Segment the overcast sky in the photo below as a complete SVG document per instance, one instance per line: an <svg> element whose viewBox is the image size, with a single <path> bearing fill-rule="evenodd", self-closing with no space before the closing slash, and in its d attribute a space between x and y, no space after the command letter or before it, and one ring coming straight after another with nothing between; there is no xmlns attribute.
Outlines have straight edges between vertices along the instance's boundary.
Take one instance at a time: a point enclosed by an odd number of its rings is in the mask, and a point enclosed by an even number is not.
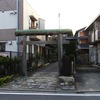
<svg viewBox="0 0 100 100"><path fill-rule="evenodd" d="M54 28L58 29L59 27L58 13L60 13L60 28L63 29L63 28L72 29L74 33L77 30L89 25L99 14L100 12L100 0L27 0L27 1L32 4L31 5L36 12L37 12L41 19L42 17L46 22L46 29L56 29Z"/></svg>

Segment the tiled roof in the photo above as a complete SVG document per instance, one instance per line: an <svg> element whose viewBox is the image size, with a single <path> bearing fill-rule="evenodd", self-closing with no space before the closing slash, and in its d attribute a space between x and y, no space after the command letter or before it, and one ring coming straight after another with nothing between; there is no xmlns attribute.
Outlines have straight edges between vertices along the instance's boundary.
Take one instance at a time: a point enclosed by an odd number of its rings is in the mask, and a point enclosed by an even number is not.
<svg viewBox="0 0 100 100"><path fill-rule="evenodd" d="M0 0L0 11L7 11L12 10L16 10L16 0Z"/></svg>
<svg viewBox="0 0 100 100"><path fill-rule="evenodd" d="M15 40L16 39L15 34L15 29L2 29L4 30L0 30L0 41L2 41Z"/></svg>

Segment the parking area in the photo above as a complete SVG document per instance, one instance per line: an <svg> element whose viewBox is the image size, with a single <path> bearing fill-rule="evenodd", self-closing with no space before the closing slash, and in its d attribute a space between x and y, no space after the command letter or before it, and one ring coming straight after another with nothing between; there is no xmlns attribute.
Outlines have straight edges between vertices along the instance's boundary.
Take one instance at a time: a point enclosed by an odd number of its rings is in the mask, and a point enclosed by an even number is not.
<svg viewBox="0 0 100 100"><path fill-rule="evenodd" d="M81 68L76 71L77 72L76 77L76 92L82 92L80 93L84 92L82 93L89 92L100 92L100 70L96 68L88 66L87 68Z"/></svg>

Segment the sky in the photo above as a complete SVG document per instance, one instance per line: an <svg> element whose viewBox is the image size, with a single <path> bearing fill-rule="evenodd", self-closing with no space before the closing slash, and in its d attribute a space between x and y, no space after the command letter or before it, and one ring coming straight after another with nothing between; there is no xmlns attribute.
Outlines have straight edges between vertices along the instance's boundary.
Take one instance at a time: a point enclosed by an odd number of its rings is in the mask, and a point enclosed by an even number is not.
<svg viewBox="0 0 100 100"><path fill-rule="evenodd" d="M48 29L59 29L59 19L58 15L60 12L60 29L72 29L73 33L75 33L75 31L87 26L100 14L100 0L27 0L35 11L37 12L40 17L41 18L45 20L45 28Z"/></svg>

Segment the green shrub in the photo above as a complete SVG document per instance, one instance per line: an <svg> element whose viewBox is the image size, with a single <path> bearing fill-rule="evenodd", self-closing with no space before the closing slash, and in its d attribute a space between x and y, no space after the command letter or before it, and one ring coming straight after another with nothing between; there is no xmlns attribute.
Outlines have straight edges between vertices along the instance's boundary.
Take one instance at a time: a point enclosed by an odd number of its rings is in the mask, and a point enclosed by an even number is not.
<svg viewBox="0 0 100 100"><path fill-rule="evenodd" d="M7 63L6 64L11 60L9 59L11 58L7 57L0 56L0 65Z"/></svg>
<svg viewBox="0 0 100 100"><path fill-rule="evenodd" d="M11 76L7 76L0 78L0 86L2 86L6 83L10 81L11 81L11 80L13 76L14 75L9 75Z"/></svg>

